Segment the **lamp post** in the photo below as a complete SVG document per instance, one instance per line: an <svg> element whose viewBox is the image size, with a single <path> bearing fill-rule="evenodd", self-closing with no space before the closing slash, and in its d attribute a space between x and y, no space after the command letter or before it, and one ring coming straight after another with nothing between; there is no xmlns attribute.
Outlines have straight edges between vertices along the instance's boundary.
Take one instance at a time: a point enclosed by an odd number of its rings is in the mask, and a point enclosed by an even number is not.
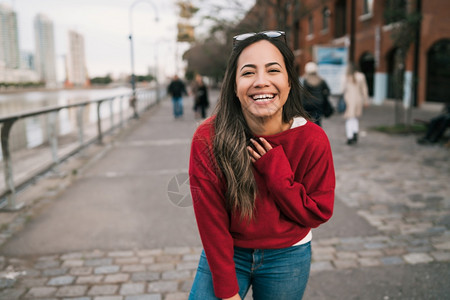
<svg viewBox="0 0 450 300"><path fill-rule="evenodd" d="M136 82L135 78L134 61L134 51L133 40L132 19L132 11L134 7L137 3L145 1L151 5L155 11L155 22L158 22L158 12L156 7L153 2L152 2L148 0L135 0L130 7L129 12L129 24L130 32L129 36L130 44L131 69L132 74L131 74L132 96L134 100L135 101L136 101L135 96L136 98Z"/></svg>

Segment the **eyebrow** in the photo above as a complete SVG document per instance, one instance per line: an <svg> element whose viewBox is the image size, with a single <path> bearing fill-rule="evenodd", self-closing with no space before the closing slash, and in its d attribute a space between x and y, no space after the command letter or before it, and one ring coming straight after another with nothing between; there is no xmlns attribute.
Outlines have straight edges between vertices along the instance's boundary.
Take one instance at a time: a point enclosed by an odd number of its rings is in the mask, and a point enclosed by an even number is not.
<svg viewBox="0 0 450 300"><path fill-rule="evenodd" d="M269 62L271 63L267 63L265 66L266 68L271 66L273 65L277 65L281 67L281 65L277 62ZM240 70L240 71L245 68L245 67L256 68L256 65L252 64L245 64L247 65L242 66Z"/></svg>

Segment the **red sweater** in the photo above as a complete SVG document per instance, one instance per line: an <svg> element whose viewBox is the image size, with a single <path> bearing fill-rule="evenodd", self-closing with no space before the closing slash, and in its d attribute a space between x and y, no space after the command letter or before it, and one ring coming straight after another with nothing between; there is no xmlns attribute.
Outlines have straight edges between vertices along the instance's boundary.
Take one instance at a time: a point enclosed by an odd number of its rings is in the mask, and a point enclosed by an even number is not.
<svg viewBox="0 0 450 300"><path fill-rule="evenodd" d="M212 151L213 124L211 118L201 124L195 133L192 141L189 170L191 191L196 218L202 242L213 277L215 295L220 298L232 297L239 291L233 257L234 253L234 246L257 249L277 249L291 246L305 237L310 230L327 221L332 215L334 200L335 176L331 150L327 136L320 127L308 121L305 125L284 131L278 134L264 137L274 147L254 164L254 174L258 189L255 205L255 218L248 225L246 221L241 222L239 214L230 214L225 208L225 194L226 186L224 179L218 178Z"/></svg>

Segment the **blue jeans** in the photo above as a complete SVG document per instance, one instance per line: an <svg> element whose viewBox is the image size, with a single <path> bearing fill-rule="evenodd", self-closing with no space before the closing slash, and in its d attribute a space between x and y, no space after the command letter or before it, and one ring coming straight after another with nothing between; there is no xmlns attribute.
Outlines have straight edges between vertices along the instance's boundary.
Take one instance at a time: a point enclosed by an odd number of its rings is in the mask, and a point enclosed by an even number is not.
<svg viewBox="0 0 450 300"><path fill-rule="evenodd" d="M172 98L173 104L173 113L175 117L176 118L177 118L183 115L183 108L182 101L182 97L174 97Z"/></svg>
<svg viewBox="0 0 450 300"><path fill-rule="evenodd" d="M310 242L302 245L289 247L282 249L247 249L234 247L234 259L239 287L239 293L242 300L252 285L253 299L258 300L297 300L302 299L309 276L311 260L311 247ZM195 279L190 293L189 300L214 300L219 299L214 294L212 277L204 251L202 252Z"/></svg>

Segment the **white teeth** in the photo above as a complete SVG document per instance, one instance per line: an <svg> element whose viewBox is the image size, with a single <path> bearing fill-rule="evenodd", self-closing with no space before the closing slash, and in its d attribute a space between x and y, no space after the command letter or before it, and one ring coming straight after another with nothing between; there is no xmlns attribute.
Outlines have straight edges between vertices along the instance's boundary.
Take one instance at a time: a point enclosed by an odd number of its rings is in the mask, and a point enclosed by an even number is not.
<svg viewBox="0 0 450 300"><path fill-rule="evenodd" d="M266 101L274 98L274 95L272 94L262 94L258 95L255 95L251 97L256 101Z"/></svg>

